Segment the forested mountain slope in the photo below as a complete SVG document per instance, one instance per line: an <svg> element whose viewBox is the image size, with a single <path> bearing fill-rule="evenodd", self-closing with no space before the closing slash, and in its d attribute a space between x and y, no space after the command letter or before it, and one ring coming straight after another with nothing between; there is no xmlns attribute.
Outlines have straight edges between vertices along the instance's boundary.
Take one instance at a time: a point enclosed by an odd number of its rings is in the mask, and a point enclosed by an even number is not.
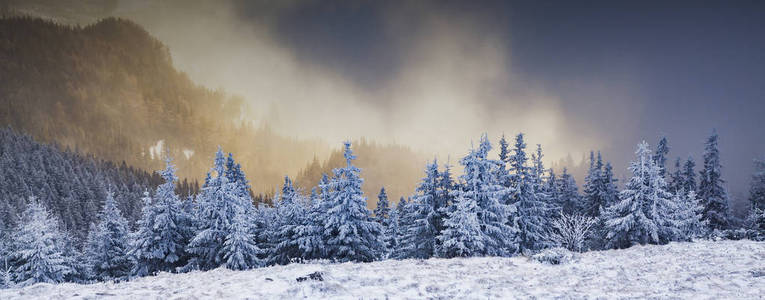
<svg viewBox="0 0 765 300"><path fill-rule="evenodd" d="M62 224L64 229L81 241L85 237L90 223L95 223L108 190L114 192L116 202L123 215L132 225L140 218L142 205L141 201L144 191L152 191L163 180L155 173L149 173L123 164L119 165L90 156L84 156L69 150L62 150L57 147L38 143L29 136L18 133L10 129L0 129L0 225L9 228L16 225L30 198L35 196ZM188 182L185 187L178 190L188 194Z"/></svg>
<svg viewBox="0 0 765 300"><path fill-rule="evenodd" d="M163 164L160 158L167 150L174 159L181 177L202 179L209 168L213 154L219 145L235 155L250 179L255 194L270 193L281 184L284 175L294 176L315 158L324 164L333 148L340 148L340 140L332 145L316 140L305 140L277 135L268 126L248 117L249 108L244 99L198 85L174 67L168 48L138 25L128 20L109 18L84 27L64 25L37 18L25 17L0 17L0 125L13 127L43 142L52 142L114 162L122 162L149 171L161 169ZM422 159L416 158L412 151L403 148L394 166L391 158L384 162L386 148L370 144L359 167L367 170L366 192L377 190L389 180L398 178L390 173L397 166L409 166L395 170L419 176ZM410 185L389 186L392 195L410 194ZM368 168L379 164L390 166L387 171ZM317 182L305 182L306 187Z"/></svg>

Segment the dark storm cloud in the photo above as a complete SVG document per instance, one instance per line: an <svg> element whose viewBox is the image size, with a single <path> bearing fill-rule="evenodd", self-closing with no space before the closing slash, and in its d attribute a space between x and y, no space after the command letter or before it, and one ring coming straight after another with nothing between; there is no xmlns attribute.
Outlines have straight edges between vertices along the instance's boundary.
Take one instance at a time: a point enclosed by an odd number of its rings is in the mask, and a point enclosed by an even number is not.
<svg viewBox="0 0 765 300"><path fill-rule="evenodd" d="M265 117L289 133L319 135L333 142L344 137L365 135L382 140L410 144L422 150L458 155L484 130L494 137L524 131L530 134L531 143L542 143L551 161L571 153L576 159L590 149L599 149L623 173L640 139L655 144L661 134L669 137L672 158L693 155L700 166L702 143L714 127L720 132L724 173L734 196L745 196L753 157L765 156L765 10L761 1L601 1L228 1L120 1L113 14L135 19L169 45L178 66L201 83L242 94L267 113Z"/></svg>

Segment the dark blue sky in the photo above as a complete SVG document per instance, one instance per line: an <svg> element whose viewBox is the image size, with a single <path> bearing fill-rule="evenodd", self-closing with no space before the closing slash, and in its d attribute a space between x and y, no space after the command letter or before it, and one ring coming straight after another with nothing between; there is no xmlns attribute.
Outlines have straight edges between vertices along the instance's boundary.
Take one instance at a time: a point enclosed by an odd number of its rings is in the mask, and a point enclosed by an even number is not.
<svg viewBox="0 0 765 300"><path fill-rule="evenodd" d="M581 131L596 129L608 135L603 151L621 168L626 164L638 139L647 139L652 145L663 133L669 137L672 157L692 155L700 160L703 139L715 128L719 131L726 176L735 197L745 195L753 157L765 155L765 3L761 1L602 1L595 2L583 1L445 1L423 2L416 5L383 1L316 1L299 4L280 12L274 27L280 42L295 50L301 59L335 70L364 88L375 90L396 75L408 50L407 40L420 37L420 18L425 10L442 18L477 23L475 35L490 33L504 38L511 59L507 66L524 81L533 82L561 98L565 114L580 121L571 123ZM240 8L243 18L257 18L260 4L244 3ZM390 30L386 24L392 17L402 23L398 30Z"/></svg>

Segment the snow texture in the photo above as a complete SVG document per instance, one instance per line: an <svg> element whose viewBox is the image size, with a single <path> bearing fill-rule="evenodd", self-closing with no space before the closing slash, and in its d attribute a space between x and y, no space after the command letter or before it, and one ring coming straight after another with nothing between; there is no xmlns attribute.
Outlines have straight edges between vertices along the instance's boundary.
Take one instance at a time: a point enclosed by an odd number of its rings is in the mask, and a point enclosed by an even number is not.
<svg viewBox="0 0 765 300"><path fill-rule="evenodd" d="M318 263L294 264L241 271L234 271L221 268L206 272L197 271L183 274L164 273L120 283L109 282L86 285L67 283L57 285L42 283L22 288L0 290L0 299L259 299L295 299L299 298L322 299L413 299L436 298L459 299L527 299L531 298L596 299L760 299L765 292L765 243L742 240L713 242L707 241L674 243L660 246L655 245L637 246L622 250L597 251L574 255L572 261L558 265L545 264L525 257L501 258L494 257L415 260L393 260L368 263L348 263L336 264ZM314 272L320 272L321 281L310 278ZM309 278L299 282L297 277Z"/></svg>

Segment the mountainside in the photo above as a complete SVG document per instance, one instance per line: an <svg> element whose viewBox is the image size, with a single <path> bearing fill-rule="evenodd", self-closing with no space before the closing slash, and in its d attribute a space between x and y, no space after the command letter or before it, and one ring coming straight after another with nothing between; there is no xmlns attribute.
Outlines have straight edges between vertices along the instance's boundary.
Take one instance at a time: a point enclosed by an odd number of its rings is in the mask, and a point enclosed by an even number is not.
<svg viewBox="0 0 765 300"><path fill-rule="evenodd" d="M125 218L133 225L140 218L142 205L141 198L145 191L154 189L163 180L155 173L149 173L123 164L119 165L90 156L84 156L72 151L38 143L27 135L22 135L8 129L0 129L0 230L4 225L9 227L16 226L31 197L35 197L41 203L60 221L66 231L79 240L83 240L87 234L88 226L97 221L97 215L101 210L107 191L113 192L118 206ZM182 194L189 194L188 182L178 190Z"/></svg>
<svg viewBox="0 0 765 300"><path fill-rule="evenodd" d="M304 140L277 135L265 124L257 124L248 117L249 108L244 99L198 85L174 68L168 49L140 26L128 20L109 18L84 27L63 25L37 18L23 17L0 18L0 124L28 133L40 141L52 142L111 161L120 162L146 170L156 170L162 167L161 157L167 152L175 159L181 177L202 179L211 166L213 153L220 144L226 152L232 152L249 177L255 194L270 193L279 187L284 175L295 176L315 158L320 161L331 160L331 149L339 147L340 143L330 146L319 140ZM359 156L366 156L359 165L369 177L364 190L373 191L390 180L400 182L389 170L375 170L387 149L374 144ZM398 158L402 164L418 171L422 162L409 150L403 150ZM395 195L409 194L414 183L402 186L389 187Z"/></svg>
<svg viewBox="0 0 765 300"><path fill-rule="evenodd" d="M544 264L524 257L502 258L489 257L416 260L392 260L370 263L345 263L341 264L313 263L276 266L245 271L233 271L221 268L212 271L177 274L162 273L158 275L121 283L101 283L86 285L68 283L55 285L38 284L19 289L0 290L0 299L97 298L104 297L120 299L173 298L281 299L307 298L356 299L421 299L425 298L494 299L555 299L618 298L661 299L674 298L687 299L700 296L711 299L759 299L765 289L765 269L761 262L765 252L765 242L742 241L700 241L692 243L672 243L668 245L637 246L622 250L595 251L575 255L571 262L558 265ZM316 276L307 276L319 271L321 280Z"/></svg>

